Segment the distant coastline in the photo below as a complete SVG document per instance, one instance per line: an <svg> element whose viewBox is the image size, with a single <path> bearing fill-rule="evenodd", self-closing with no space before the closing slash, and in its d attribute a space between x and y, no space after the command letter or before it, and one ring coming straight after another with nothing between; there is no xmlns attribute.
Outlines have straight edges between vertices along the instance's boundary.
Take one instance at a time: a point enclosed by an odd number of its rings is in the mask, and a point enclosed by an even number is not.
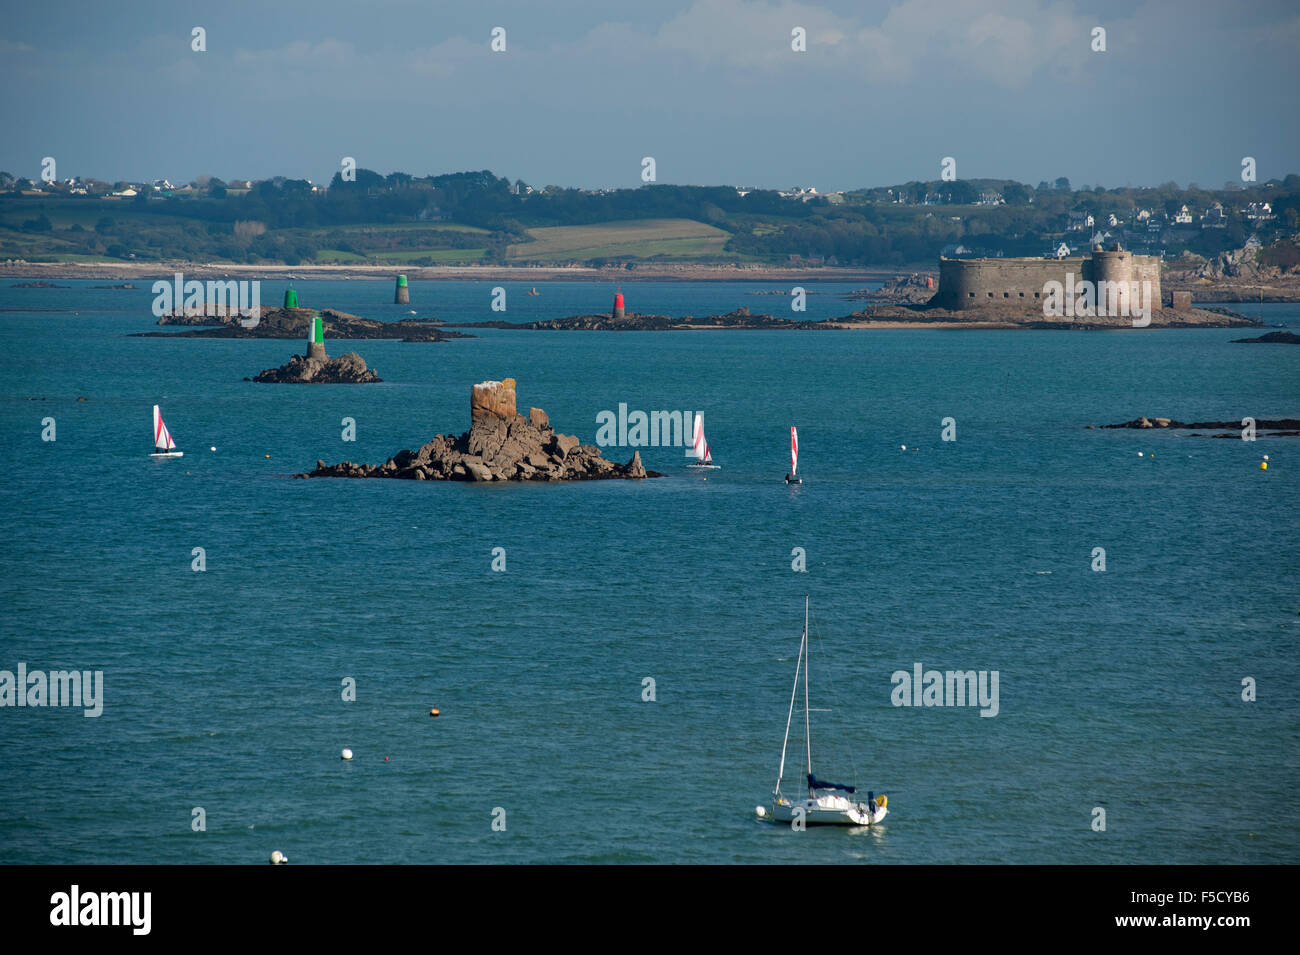
<svg viewBox="0 0 1300 955"><path fill-rule="evenodd" d="M401 272L413 281L508 281L535 284L556 281L579 281L617 284L648 281L785 281L884 282L903 272L934 271L934 264L881 267L827 267L810 268L682 264L640 265L634 270L582 266L562 267L465 266L303 265L175 262L112 262L31 262L0 264L0 279L84 279L130 281L167 277L178 270L195 279L224 278L277 281L318 279L323 280L370 280L392 282L394 274Z"/></svg>
<svg viewBox="0 0 1300 955"><path fill-rule="evenodd" d="M391 265L309 265L171 262L37 262L0 263L0 280L84 280L132 282L166 278L178 270L195 279L390 281L399 270L413 281L493 281L541 284L552 282L580 282L622 284L645 282L775 282L792 284L822 282L904 284L906 276L932 277L938 285L938 270L934 263L873 267L801 267L682 264L640 265L634 270L580 266L565 267L455 266L399 267ZM1164 268L1165 300L1171 291L1191 291L1193 304L1300 302L1300 276L1287 276L1269 284L1233 279L1193 278L1184 271ZM917 303L929 295L918 288L912 296L862 293L853 297L884 301Z"/></svg>

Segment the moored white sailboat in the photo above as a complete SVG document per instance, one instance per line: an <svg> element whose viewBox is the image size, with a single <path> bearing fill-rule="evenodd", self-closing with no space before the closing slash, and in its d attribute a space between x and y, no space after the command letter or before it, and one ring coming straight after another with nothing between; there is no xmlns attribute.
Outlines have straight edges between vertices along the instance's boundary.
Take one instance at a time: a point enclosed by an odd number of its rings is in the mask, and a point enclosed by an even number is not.
<svg viewBox="0 0 1300 955"><path fill-rule="evenodd" d="M857 787L817 780L812 767L808 685L808 597L805 597L805 624L796 666L796 671L777 781L774 791L771 815L774 821L788 823L799 821L806 825L870 826L881 822L887 814L887 797L869 792L865 802L857 800ZM796 696L798 692L801 668L804 682L803 691L805 725L807 798L791 799L782 795L781 786ZM759 816L765 814L759 806Z"/></svg>
<svg viewBox="0 0 1300 955"><path fill-rule="evenodd" d="M694 417L693 441L691 455L696 462L687 466L691 469L720 469L720 466L713 464L707 441L704 435L701 415L697 412Z"/></svg>
<svg viewBox="0 0 1300 955"><path fill-rule="evenodd" d="M153 425L155 450L150 456L154 458L171 458L184 456L182 451L174 450L176 446L174 441L161 416L159 406L153 405Z"/></svg>
<svg viewBox="0 0 1300 955"><path fill-rule="evenodd" d="M786 475L786 484L800 484L803 482L797 477L798 444L797 431L795 427L791 425L791 471Z"/></svg>

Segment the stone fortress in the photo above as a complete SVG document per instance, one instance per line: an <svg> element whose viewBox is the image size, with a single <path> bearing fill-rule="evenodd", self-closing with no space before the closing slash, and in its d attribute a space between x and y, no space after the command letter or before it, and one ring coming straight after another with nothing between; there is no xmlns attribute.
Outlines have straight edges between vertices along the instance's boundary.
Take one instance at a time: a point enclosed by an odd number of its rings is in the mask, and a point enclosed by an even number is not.
<svg viewBox="0 0 1300 955"><path fill-rule="evenodd" d="M993 306L1021 305L1041 308L1045 296L1044 287L1049 282L1067 283L1067 275L1073 276L1072 286L1084 281L1117 283L1121 307L1127 307L1133 282L1141 289L1143 282L1150 282L1149 300L1153 308L1159 308L1162 300L1160 262L1159 257L1135 255L1123 250L1117 242L1108 251L1094 245L1090 257L940 259L939 290L929 304L952 310L970 309Z"/></svg>

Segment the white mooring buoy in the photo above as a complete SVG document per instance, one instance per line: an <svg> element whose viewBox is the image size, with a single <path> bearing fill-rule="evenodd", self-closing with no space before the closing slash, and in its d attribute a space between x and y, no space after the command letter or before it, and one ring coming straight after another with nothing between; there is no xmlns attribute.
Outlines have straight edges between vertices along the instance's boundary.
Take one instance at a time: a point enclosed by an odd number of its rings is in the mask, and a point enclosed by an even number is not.
<svg viewBox="0 0 1300 955"><path fill-rule="evenodd" d="M341 755L342 760L353 760L353 751L349 748L343 748Z"/></svg>

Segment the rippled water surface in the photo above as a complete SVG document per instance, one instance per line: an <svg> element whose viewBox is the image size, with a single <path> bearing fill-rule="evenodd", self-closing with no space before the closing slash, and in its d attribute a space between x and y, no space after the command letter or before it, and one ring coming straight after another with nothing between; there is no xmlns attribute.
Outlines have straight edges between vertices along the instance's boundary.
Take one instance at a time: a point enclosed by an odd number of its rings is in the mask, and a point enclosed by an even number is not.
<svg viewBox="0 0 1300 955"><path fill-rule="evenodd" d="M0 289L4 536L0 551L0 668L103 670L103 715L53 708L0 708L0 862L262 862L277 848L296 862L1294 862L1300 838L1292 803L1300 779L1299 548L1295 527L1300 438L1219 439L1085 427L1145 415L1194 420L1300 416L1300 348L1232 345L1233 330L574 333L491 331L449 343L349 342L386 380L374 386L265 386L242 380L302 349L294 342L131 338L154 327L148 283L124 292L63 280L64 290ZM699 409L719 472L688 474L680 448L641 449L657 481L495 486L395 481L291 480L319 459L375 461L467 424L470 384L506 376L562 430L592 442L602 409ZM755 820L775 783L806 594L811 595L814 770L889 795L890 817L874 831L793 831ZM789 296L752 296L770 283L625 283L629 310L674 314L789 310ZM923 668L999 671L999 712L987 719L974 707L894 707L891 674ZM613 285L507 285L511 321L607 310ZM387 282L297 282L304 303L388 319L404 316ZM488 319L492 283L412 283L412 309L454 321ZM160 464L149 459L151 405L158 402L185 458ZM808 318L847 314L849 286L809 283ZM802 487L785 486L789 425L800 427ZM1300 308L1265 305L1265 320L1300 324ZM265 282L263 302L278 304L285 284ZM944 417L956 419L956 442L939 440ZM791 571L793 548L806 550L807 572ZM1106 832L1091 830L1094 806L1106 809ZM206 572L191 570L193 548L205 548ZM205 809L207 831L192 832L193 808ZM41 441L43 418L54 418L57 440ZM1257 681L1257 701L1242 702L1244 679ZM506 572L490 569L496 547L506 549ZM356 702L341 699L344 678L356 679ZM1091 570L1095 547L1105 548L1106 572ZM346 417L356 420L356 442L340 439Z"/></svg>

